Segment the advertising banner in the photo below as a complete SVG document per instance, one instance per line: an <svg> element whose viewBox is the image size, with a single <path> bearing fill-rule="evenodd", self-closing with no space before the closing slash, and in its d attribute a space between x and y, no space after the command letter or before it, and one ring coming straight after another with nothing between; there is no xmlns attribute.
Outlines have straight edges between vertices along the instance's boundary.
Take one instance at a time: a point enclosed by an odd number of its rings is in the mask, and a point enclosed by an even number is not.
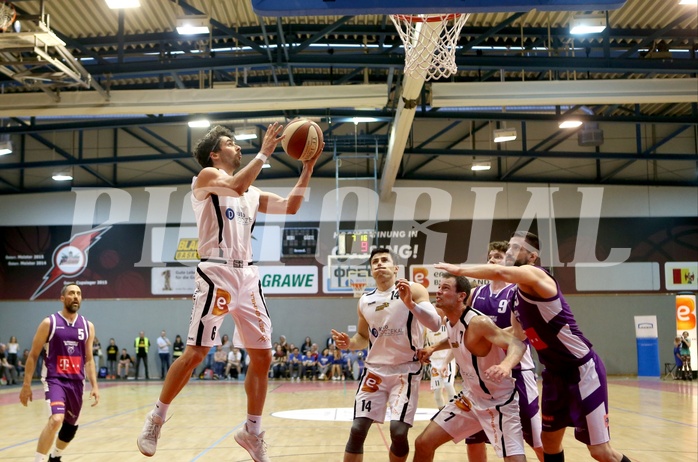
<svg viewBox="0 0 698 462"><path fill-rule="evenodd" d="M697 343L698 331L696 319L697 315L696 310L696 294L688 292L684 292L676 295L676 336L683 339L687 338L690 343L689 349L691 361L691 369L695 375L698 370L698 347ZM684 341L684 344L688 343Z"/></svg>
<svg viewBox="0 0 698 462"><path fill-rule="evenodd" d="M301 222L288 225L257 223L254 228L252 245L255 264L259 265L264 290L271 295L306 296L351 296L350 274L365 274L371 287L369 259L370 250L378 246L388 248L396 255L400 268L400 274L424 285L431 294L437 290L441 275L433 266L441 261L459 264L480 264L486 262L488 243L495 240L508 240L513 231L523 227L541 236L541 266L549 269L566 294L621 292L674 292L676 288L695 290L698 265L698 252L692 243L698 235L698 225L693 218L597 218L593 227L580 219L564 218L546 222L544 230L535 220L523 223L517 220L444 220L421 224L414 221L377 221L375 231L364 230L367 245L359 248L360 253L348 259L338 253L339 242L348 235L339 236L335 222ZM193 225L113 223L95 226L32 226L0 227L0 300L24 300L57 299L62 285L75 281L82 286L85 296L93 299L187 297L193 292L193 270L198 262L198 233ZM471 281L477 285L486 281Z"/></svg>

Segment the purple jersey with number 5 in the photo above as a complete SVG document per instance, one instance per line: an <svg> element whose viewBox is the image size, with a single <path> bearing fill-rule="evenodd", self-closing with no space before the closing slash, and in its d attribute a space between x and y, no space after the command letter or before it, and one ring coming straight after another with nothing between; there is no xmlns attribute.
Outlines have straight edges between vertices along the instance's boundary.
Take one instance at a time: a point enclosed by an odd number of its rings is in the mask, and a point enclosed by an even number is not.
<svg viewBox="0 0 698 462"><path fill-rule="evenodd" d="M45 368L43 378L57 378L81 381L85 380L84 366L86 354L86 343L89 336L89 328L87 320L82 316L77 316L72 324L62 316L60 312L49 316L50 324L49 336L46 346Z"/></svg>

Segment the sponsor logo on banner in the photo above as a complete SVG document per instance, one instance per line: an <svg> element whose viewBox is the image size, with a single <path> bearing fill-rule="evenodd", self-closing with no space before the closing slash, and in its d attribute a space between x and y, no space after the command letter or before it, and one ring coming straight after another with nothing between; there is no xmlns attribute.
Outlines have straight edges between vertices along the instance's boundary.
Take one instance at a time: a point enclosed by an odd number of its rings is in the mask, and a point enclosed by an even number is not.
<svg viewBox="0 0 698 462"><path fill-rule="evenodd" d="M684 331L690 331L696 328L696 299L695 295L676 295L676 318L677 332L679 336Z"/></svg>
<svg viewBox="0 0 698 462"><path fill-rule="evenodd" d="M366 278L367 286L365 290L371 290L374 286L374 281L369 272L366 266L358 265L335 265L322 267L323 281L323 292L330 294L352 294L353 290L350 283L350 279L356 275L363 276ZM398 269L397 278L405 278L406 268L402 265L398 265Z"/></svg>
<svg viewBox="0 0 698 462"><path fill-rule="evenodd" d="M689 346L691 367L694 372L698 367L698 332L696 318L696 294L682 293L676 295L676 337L683 337L683 333L688 331L688 337L690 341L690 348Z"/></svg>
<svg viewBox="0 0 698 462"><path fill-rule="evenodd" d="M446 272L435 268L434 265L412 265L410 268L410 278L413 282L418 283L425 287L429 293L436 293ZM473 287L487 283L489 281L467 278Z"/></svg>
<svg viewBox="0 0 698 462"><path fill-rule="evenodd" d="M155 267L151 269L151 293L154 295L189 295L193 293L195 288L195 277L196 267Z"/></svg>
<svg viewBox="0 0 698 462"><path fill-rule="evenodd" d="M54 252L52 260L53 265L43 277L43 281L30 298L30 300L34 300L40 295L57 282L67 277L73 277L78 276L84 271L87 266L88 258L88 251L112 226L101 227L74 235L70 240L59 245Z"/></svg>
<svg viewBox="0 0 698 462"><path fill-rule="evenodd" d="M261 284L265 294L284 294L288 295L303 294L316 294L318 291L318 267L308 265L306 266L260 266L259 269Z"/></svg>
<svg viewBox="0 0 698 462"><path fill-rule="evenodd" d="M174 260L179 261L186 261L199 260L198 247L198 238L180 238L174 257Z"/></svg>
<svg viewBox="0 0 698 462"><path fill-rule="evenodd" d="M164 263L179 263L184 264L189 263L188 266L194 266L199 260L199 256L197 251L198 243L198 232L196 226L183 226L177 227L155 226L150 229L149 241L153 243L150 247L150 260L153 264L158 265Z"/></svg>
<svg viewBox="0 0 698 462"><path fill-rule="evenodd" d="M678 291L689 290L694 291L698 290L698 281L695 276L698 272L698 262L668 262L664 264L665 272L665 286L668 291Z"/></svg>

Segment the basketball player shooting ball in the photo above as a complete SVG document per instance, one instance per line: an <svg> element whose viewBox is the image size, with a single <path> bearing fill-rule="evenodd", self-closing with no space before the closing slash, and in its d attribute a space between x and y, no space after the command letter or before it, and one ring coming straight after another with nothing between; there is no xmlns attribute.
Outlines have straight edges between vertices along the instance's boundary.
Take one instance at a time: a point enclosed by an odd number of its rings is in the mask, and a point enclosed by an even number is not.
<svg viewBox="0 0 698 462"><path fill-rule="evenodd" d="M236 325L233 342L236 347L245 348L251 359L245 381L245 390L247 397L247 420L234 435L236 442L246 449L255 462L270 461L261 424L268 383L267 375L272 358L271 343L271 323L261 288L258 268L252 264L252 228L256 221L258 212L270 214L294 214L299 210L315 164L325 145L321 142L313 157L303 161L303 168L297 183L286 198L256 188L251 185L284 136L279 136L283 126L275 123L268 126L259 154L236 174L242 160L241 148L236 144L230 131L222 126L215 126L196 146L194 156L202 167L200 174L193 178L191 198L198 229L198 251L201 259L196 271L192 313L186 348L180 358L169 369L158 400L152 411L147 414L144 426L137 440L139 451L146 456L154 456L161 428L165 421L168 407L187 383L194 370L214 345L221 345L219 331L226 314L230 313Z"/></svg>

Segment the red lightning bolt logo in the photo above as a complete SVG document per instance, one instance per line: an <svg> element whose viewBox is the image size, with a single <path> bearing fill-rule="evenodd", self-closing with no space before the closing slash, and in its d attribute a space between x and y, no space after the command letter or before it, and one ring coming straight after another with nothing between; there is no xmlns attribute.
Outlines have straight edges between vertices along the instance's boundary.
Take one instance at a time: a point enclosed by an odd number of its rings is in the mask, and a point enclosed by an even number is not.
<svg viewBox="0 0 698 462"><path fill-rule="evenodd" d="M54 252L52 258L52 266L44 276L41 284L30 298L30 300L34 300L40 295L60 280L67 277L75 277L82 273L87 266L88 256L88 251L101 237L111 226L99 228L76 234L69 240L59 245Z"/></svg>

